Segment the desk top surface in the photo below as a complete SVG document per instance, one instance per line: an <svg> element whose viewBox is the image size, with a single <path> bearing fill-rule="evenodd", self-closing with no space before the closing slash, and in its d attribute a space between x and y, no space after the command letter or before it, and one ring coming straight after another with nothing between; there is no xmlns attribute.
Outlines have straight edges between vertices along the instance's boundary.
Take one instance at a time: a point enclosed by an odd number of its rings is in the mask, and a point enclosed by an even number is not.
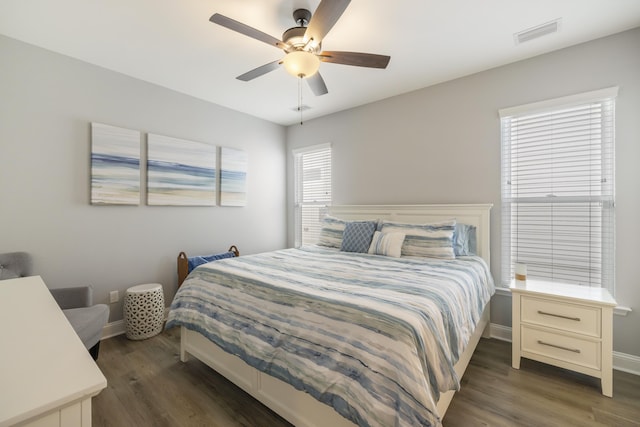
<svg viewBox="0 0 640 427"><path fill-rule="evenodd" d="M2 346L0 353L0 427L26 420L59 407L99 393L107 384L104 376L88 352L39 276L0 281L0 342Z"/></svg>

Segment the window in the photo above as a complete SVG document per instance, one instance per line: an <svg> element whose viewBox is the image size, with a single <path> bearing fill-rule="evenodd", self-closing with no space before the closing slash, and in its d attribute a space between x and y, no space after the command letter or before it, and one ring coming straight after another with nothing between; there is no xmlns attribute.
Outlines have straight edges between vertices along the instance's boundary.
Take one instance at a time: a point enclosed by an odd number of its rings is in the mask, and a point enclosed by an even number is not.
<svg viewBox="0 0 640 427"><path fill-rule="evenodd" d="M614 161L614 122L616 87L564 98L500 110L502 141L502 284L507 285L513 277L515 262L527 264L527 277L606 288L613 293L614 287L615 214Z"/></svg>
<svg viewBox="0 0 640 427"><path fill-rule="evenodd" d="M293 151L294 158L295 202L295 246L317 243L320 231L321 221L332 201L331 159L331 146L327 143Z"/></svg>

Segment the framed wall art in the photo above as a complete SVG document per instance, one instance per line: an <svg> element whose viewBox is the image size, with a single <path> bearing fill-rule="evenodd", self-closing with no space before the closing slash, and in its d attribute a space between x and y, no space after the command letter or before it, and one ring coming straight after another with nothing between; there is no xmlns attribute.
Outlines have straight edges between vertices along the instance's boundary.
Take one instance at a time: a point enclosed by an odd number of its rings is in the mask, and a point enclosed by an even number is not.
<svg viewBox="0 0 640 427"><path fill-rule="evenodd" d="M147 205L184 206L216 206L216 155L217 147L210 144L148 133L147 144Z"/></svg>
<svg viewBox="0 0 640 427"><path fill-rule="evenodd" d="M245 206L247 199L247 178L248 158L247 154L244 150L225 147L221 147L220 202L221 206Z"/></svg>
<svg viewBox="0 0 640 427"><path fill-rule="evenodd" d="M91 205L138 205L140 201L140 146L141 132L99 123L91 123Z"/></svg>

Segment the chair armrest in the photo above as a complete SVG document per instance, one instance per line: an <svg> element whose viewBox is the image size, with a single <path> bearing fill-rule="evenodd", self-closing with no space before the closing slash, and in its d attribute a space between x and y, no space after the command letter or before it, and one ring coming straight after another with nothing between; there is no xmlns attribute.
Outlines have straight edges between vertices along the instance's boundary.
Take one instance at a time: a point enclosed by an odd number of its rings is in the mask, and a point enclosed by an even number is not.
<svg viewBox="0 0 640 427"><path fill-rule="evenodd" d="M92 288L89 286L84 286L80 287L61 288L53 289L49 289L52 295L60 307L64 310L74 308L88 307L92 305Z"/></svg>

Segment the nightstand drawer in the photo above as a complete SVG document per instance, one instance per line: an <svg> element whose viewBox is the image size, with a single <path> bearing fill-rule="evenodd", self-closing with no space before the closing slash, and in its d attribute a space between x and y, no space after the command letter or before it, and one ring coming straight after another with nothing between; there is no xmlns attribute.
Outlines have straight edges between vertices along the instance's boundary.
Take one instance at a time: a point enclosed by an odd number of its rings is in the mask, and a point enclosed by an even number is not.
<svg viewBox="0 0 640 427"><path fill-rule="evenodd" d="M601 310L597 307L590 307L557 301L526 296L522 296L521 305L521 321L531 324L545 326L571 332L597 337L601 337Z"/></svg>
<svg viewBox="0 0 640 427"><path fill-rule="evenodd" d="M556 334L522 325L521 336L521 340L522 352L533 354L592 369L599 370L601 366L600 353L601 349L601 345L599 341L591 341L584 339Z"/></svg>

